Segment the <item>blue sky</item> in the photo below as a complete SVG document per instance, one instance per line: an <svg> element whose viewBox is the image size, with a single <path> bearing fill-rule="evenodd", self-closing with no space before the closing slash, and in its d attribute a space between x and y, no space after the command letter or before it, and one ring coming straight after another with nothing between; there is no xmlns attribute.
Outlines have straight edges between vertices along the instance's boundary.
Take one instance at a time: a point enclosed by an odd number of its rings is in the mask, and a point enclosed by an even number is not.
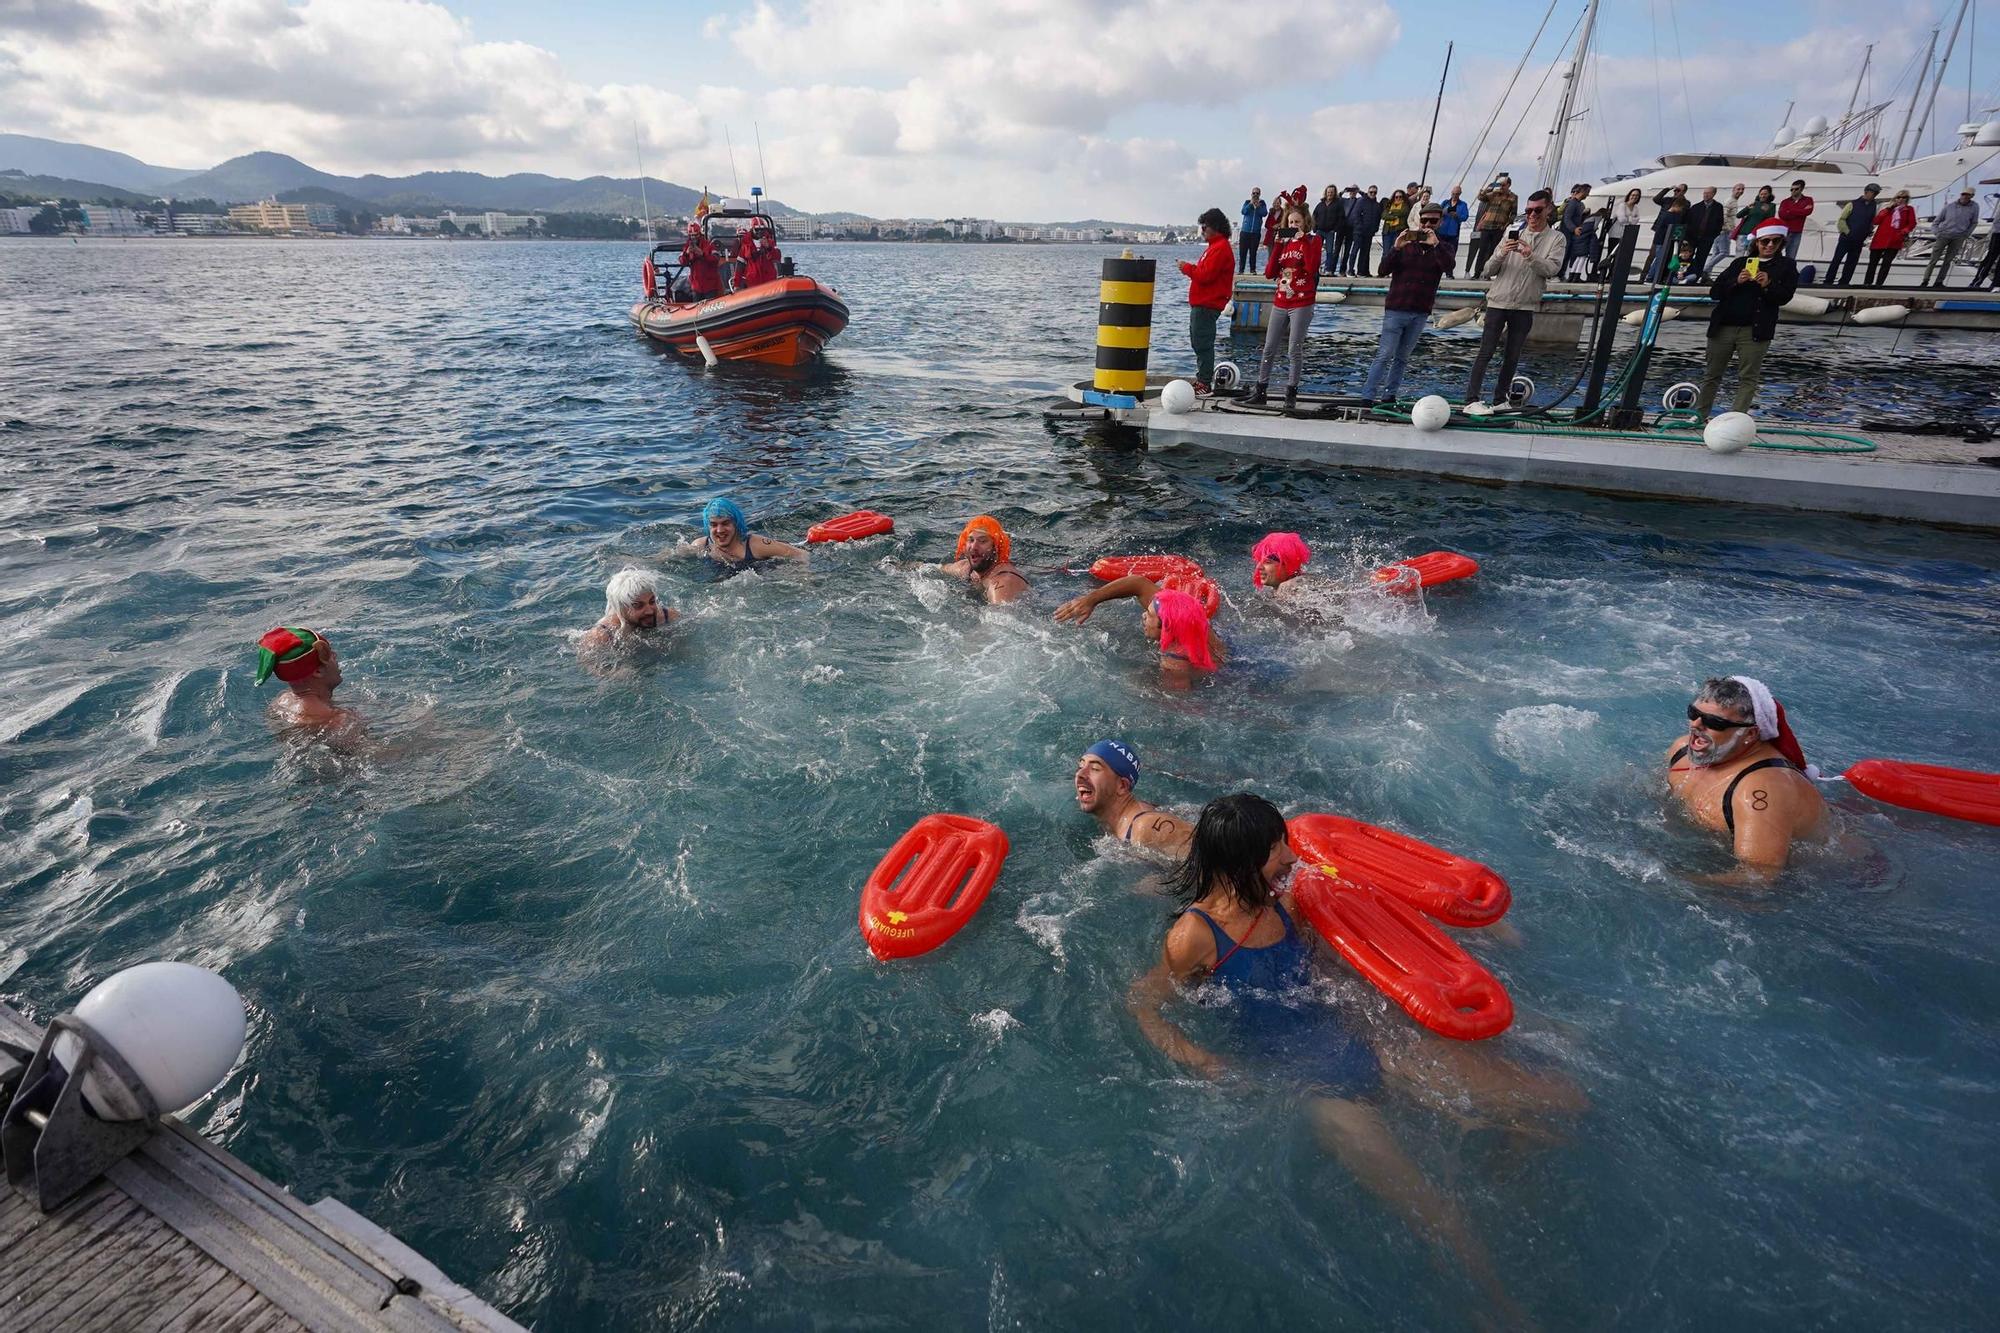
<svg viewBox="0 0 2000 1333"><path fill-rule="evenodd" d="M737 5L618 0L12 0L0 6L0 128L96 143L173 166L200 166L263 147L336 171L443 168L630 174L635 125L652 173L695 185L728 183L727 130L745 174L753 172L752 124L761 126L774 194L807 209L1050 220L1086 216L1180 220L1255 183L1402 180L1416 176L1446 40L1458 43L1431 180L1448 184L1481 130L1541 19L1546 0L1350 0L1285 8L1217 0L785 0ZM1869 92L1885 100L1953 0L1775 0L1759 6L1698 0L1607 0L1571 161L1579 178L1631 168L1665 148L1750 149L1767 144L1792 99L1797 122L1844 108L1865 43L1879 43ZM1471 175L1482 172L1518 123L1506 166L1531 168L1547 126L1556 79L1534 98L1584 0L1561 1ZM2000 99L2000 3L1966 32L1940 100L1938 147L1965 113L1969 87L1978 107Z"/></svg>

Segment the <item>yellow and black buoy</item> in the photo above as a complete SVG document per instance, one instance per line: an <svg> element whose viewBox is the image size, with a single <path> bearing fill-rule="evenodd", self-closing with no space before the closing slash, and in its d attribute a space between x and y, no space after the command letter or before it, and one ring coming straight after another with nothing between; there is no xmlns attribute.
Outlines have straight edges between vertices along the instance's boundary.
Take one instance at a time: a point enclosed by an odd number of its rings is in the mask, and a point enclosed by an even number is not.
<svg viewBox="0 0 2000 1333"><path fill-rule="evenodd" d="M1155 259L1137 259L1128 249L1121 257L1104 259L1101 273L1094 388L1099 391L1140 395L1146 387L1156 263Z"/></svg>

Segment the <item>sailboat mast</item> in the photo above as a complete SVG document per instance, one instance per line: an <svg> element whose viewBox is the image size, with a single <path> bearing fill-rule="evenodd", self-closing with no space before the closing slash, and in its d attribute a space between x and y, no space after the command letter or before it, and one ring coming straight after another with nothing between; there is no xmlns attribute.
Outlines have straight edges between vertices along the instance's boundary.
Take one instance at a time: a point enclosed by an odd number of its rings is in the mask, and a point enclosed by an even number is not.
<svg viewBox="0 0 2000 1333"><path fill-rule="evenodd" d="M1432 155L1445 87L1455 43L1448 41L1437 97L1434 106L1434 112L1422 170L1419 177L1420 183L1429 184L1428 168Z"/></svg>
<svg viewBox="0 0 2000 1333"><path fill-rule="evenodd" d="M1858 72L1848 105L1842 119L1842 131L1836 142L1836 148L1842 144L1846 136L1848 123L1851 119L1863 82L1872 59L1872 54L1875 44L1871 43L1867 46L1864 56L1864 60Z"/></svg>
<svg viewBox="0 0 2000 1333"><path fill-rule="evenodd" d="M1956 42L1970 4L1970 0L1962 0L1961 7L1943 56L1936 70L1924 116L1919 120L1913 148L1920 148L1924 132L1930 121L1940 89L1942 80L1954 52Z"/></svg>
<svg viewBox="0 0 2000 1333"><path fill-rule="evenodd" d="M1598 0L1590 0L1583 21L1574 55L1565 74L1563 91L1559 101L1549 147L1545 157L1544 184L1558 199L1565 193L1561 184L1561 168L1583 67L1592 37L1598 9Z"/></svg>
<svg viewBox="0 0 2000 1333"><path fill-rule="evenodd" d="M1931 58L1935 51L1939 31L1935 28L1931 32L1928 47L1913 89L1910 100L1890 161L1890 166L1901 161L1903 146L1918 98L1922 95L1924 74L1929 71Z"/></svg>

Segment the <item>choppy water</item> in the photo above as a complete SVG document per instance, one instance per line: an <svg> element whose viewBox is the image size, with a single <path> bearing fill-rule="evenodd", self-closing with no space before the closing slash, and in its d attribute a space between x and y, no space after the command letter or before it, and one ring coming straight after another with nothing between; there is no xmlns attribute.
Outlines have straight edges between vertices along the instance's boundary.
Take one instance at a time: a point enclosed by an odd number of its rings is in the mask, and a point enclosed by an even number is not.
<svg viewBox="0 0 2000 1333"><path fill-rule="evenodd" d="M805 266L848 291L857 323L814 372L704 372L647 349L623 322L640 257L632 246L137 243L0 245L0 998L47 1018L118 966L168 956L222 968L253 1007L248 1055L192 1120L306 1198L342 1197L535 1328L1468 1325L1481 1298L1316 1146L1293 1086L1184 1080L1127 1017L1125 988L1156 956L1168 914L1140 865L1074 812L1069 777L1078 750L1111 731L1143 749L1146 794L1186 809L1233 788L1398 826L1494 864L1515 886L1519 948L1475 939L1523 1012L1505 1049L1576 1080L1593 1104L1559 1144L1526 1151L1435 1108L1382 1100L1396 1137L1485 1233L1515 1298L1550 1327L1964 1327L2000 1297L1994 1122L2000 1085L2000 951L1990 924L1995 832L1841 799L1850 855L1808 859L1772 899L1746 906L1692 882L1725 858L1661 807L1657 760L1697 676L1749 668L1778 684L1812 751L1836 766L1870 754L1995 767L2000 540L1907 526L1280 468L1185 452L1151 456L1044 427L1034 400L1089 364L1097 250L807 247ZM1012 527L1020 563L1048 572L1108 551L1183 549L1225 573L1236 662L1191 696L1159 689L1126 607L1069 630L1047 615L1076 581L1044 572L1027 607L988 611L891 561L936 561L975 508ZM593 677L571 652L615 567L658 558L725 488L776 536L862 502L897 515L895 537L717 585L687 563L662 562L687 623L666 652ZM935 808L995 818L1013 835L1008 869L976 923L937 955L879 966L856 930L857 885L893 837ZM1990 414L1995 391L1990 344L1790 333L1769 397L1827 416ZM1341 595L1342 625L1305 630L1252 601L1241 551L1271 526L1305 531L1330 577L1440 544L1476 554L1485 573L1421 608ZM280 619L328 630L385 753L343 760L274 740L249 677L254 637ZM1314 343L1314 381L1359 384L1374 319L1342 311ZM1331 987L1388 1048L1415 1048L1412 1026L1351 980ZM1410 388L1462 380L1465 336L1427 343ZM1670 327L1662 381L1699 333ZM1179 319L1163 301L1161 345L1181 360ZM1566 380L1566 358L1537 355L1529 373Z"/></svg>

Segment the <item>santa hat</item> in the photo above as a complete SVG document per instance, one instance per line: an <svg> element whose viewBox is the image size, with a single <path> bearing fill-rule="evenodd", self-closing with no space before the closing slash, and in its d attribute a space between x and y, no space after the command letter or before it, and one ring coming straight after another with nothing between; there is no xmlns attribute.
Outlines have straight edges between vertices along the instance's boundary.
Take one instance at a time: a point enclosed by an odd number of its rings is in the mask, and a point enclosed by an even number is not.
<svg viewBox="0 0 2000 1333"><path fill-rule="evenodd" d="M1767 223L1757 228L1753 235L1753 239L1757 241L1772 239L1783 241L1788 239L1791 233L1787 227L1780 223Z"/></svg>
<svg viewBox="0 0 2000 1333"><path fill-rule="evenodd" d="M1302 184L1294 188L1291 194L1291 198L1298 203L1303 203L1307 197L1308 187Z"/></svg>
<svg viewBox="0 0 2000 1333"><path fill-rule="evenodd" d="M1729 678L1745 687L1751 696L1755 722L1760 738L1772 742L1786 760L1809 777L1817 778L1820 770L1806 762L1801 745L1789 725L1784 709L1761 680L1737 674Z"/></svg>

